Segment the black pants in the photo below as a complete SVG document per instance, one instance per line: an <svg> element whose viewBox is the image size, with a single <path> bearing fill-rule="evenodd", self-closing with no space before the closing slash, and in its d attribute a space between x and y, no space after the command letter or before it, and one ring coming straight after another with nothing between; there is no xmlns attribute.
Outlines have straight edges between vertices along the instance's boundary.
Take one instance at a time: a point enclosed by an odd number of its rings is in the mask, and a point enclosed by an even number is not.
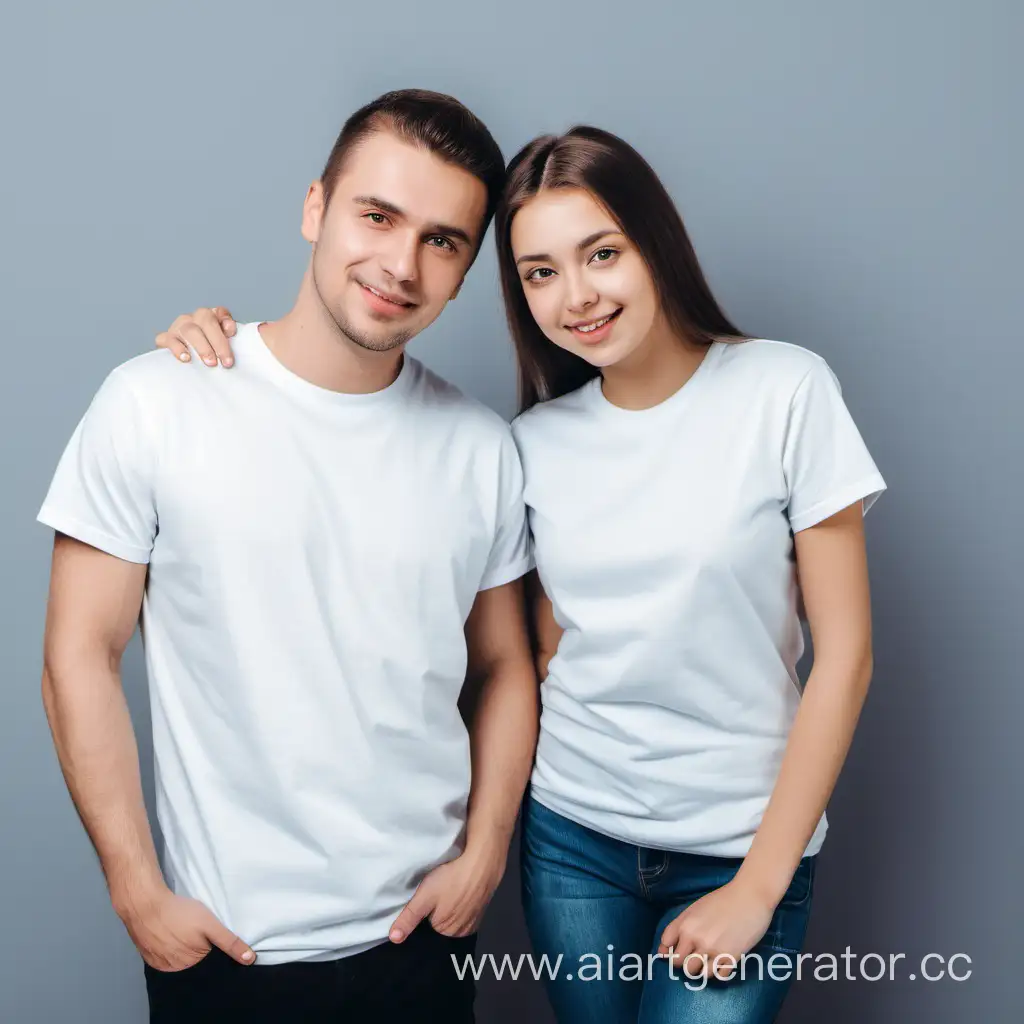
<svg viewBox="0 0 1024 1024"><path fill-rule="evenodd" d="M236 1020L254 1024L384 1024L403 1021L413 1024L472 1024L475 987L471 970L460 981L452 961L453 955L460 967L475 949L475 936L448 938L437 933L424 921L400 946L387 942L361 953L331 961L285 963L277 965L241 965L215 948L194 966L181 971L163 972L144 964L151 1024L220 1024Z"/></svg>

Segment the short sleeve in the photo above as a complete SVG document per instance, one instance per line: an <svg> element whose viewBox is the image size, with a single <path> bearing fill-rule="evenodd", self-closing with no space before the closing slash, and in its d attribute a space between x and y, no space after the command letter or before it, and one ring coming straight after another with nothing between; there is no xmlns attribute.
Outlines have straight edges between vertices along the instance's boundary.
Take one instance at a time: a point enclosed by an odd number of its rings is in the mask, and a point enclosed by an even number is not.
<svg viewBox="0 0 1024 1024"><path fill-rule="evenodd" d="M37 519L47 526L126 561L148 564L157 528L154 494L154 453L149 450L138 401L117 369L102 384L76 428L61 457Z"/></svg>
<svg viewBox="0 0 1024 1024"><path fill-rule="evenodd" d="M533 567L532 547L525 504L523 497L523 472L518 452L510 432L502 442L498 495L499 513L491 549L479 590L491 589L522 577Z"/></svg>
<svg viewBox="0 0 1024 1024"><path fill-rule="evenodd" d="M800 383L791 401L783 455L783 466L788 492L788 517L794 533L812 526L859 500L865 515L887 486L878 470L844 401L838 380L826 362L819 357Z"/></svg>

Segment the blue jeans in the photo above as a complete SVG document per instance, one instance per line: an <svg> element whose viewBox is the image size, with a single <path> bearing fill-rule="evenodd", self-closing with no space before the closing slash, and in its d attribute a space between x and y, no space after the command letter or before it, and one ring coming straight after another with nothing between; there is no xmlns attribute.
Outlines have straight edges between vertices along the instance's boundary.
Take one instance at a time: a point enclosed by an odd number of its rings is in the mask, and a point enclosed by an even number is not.
<svg viewBox="0 0 1024 1024"><path fill-rule="evenodd" d="M676 1024L765 1024L774 1020L795 973L810 911L815 857L804 857L761 942L752 950L761 960L748 959L730 980L688 979L680 967L656 957L663 930L686 906L732 879L743 860L646 849L605 836L559 815L528 795L522 810L521 853L522 895L527 924L536 957L546 955L551 966L561 954L561 964L554 978L545 970L548 994L560 1024Z"/></svg>

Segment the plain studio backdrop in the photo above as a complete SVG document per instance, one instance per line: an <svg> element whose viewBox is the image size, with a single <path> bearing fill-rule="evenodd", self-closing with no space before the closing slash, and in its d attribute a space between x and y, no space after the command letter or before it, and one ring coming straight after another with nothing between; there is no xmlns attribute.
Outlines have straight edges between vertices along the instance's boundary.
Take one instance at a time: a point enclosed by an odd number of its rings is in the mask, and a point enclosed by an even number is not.
<svg viewBox="0 0 1024 1024"><path fill-rule="evenodd" d="M196 305L226 303L240 319L274 318L289 308L309 253L299 234L300 206L346 115L387 88L419 86L455 93L488 122L508 157L535 134L590 122L623 135L651 161L678 202L713 288L742 330L811 347L829 361L890 489L866 520L874 596L876 669L869 701L831 808L807 951L906 954L900 981L801 981L782 1015L786 1022L1016 1021L1021 1019L1022 711L1022 436L1021 140L1023 7L1012 0L862 0L858 2L481 2L144 4L98 0L88 5L22 4L4 16L2 265L5 371L2 375L3 682L0 717L0 1021L133 1024L146 1018L141 962L110 906L96 860L62 782L40 701L41 647L51 534L33 521L61 450L99 383L113 366L150 347L156 332ZM459 299L410 351L506 416L514 410L513 366L490 238ZM550 1021L540 985L526 978L481 983L480 1021ZM526 952L514 851L481 935L483 950ZM138 642L126 658L125 683L140 737L146 784L151 787L148 708ZM971 956L968 981L908 979L925 953Z"/></svg>

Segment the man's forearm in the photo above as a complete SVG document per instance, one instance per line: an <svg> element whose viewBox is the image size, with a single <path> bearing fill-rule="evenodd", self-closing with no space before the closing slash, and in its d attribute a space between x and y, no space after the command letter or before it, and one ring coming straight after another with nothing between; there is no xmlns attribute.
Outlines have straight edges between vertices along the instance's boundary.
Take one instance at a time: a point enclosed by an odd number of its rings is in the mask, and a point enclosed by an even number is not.
<svg viewBox="0 0 1024 1024"><path fill-rule="evenodd" d="M538 699L535 672L528 656L518 660L506 662L489 674L482 687L471 726L472 781L467 822L467 851L480 849L499 851L504 858L510 843L522 797L531 771L538 734Z"/></svg>
<svg viewBox="0 0 1024 1024"><path fill-rule="evenodd" d="M123 916L164 885L144 803L135 735L116 664L106 654L78 654L72 658L48 658L42 681L43 700L63 774L78 813L100 859L115 909Z"/></svg>

